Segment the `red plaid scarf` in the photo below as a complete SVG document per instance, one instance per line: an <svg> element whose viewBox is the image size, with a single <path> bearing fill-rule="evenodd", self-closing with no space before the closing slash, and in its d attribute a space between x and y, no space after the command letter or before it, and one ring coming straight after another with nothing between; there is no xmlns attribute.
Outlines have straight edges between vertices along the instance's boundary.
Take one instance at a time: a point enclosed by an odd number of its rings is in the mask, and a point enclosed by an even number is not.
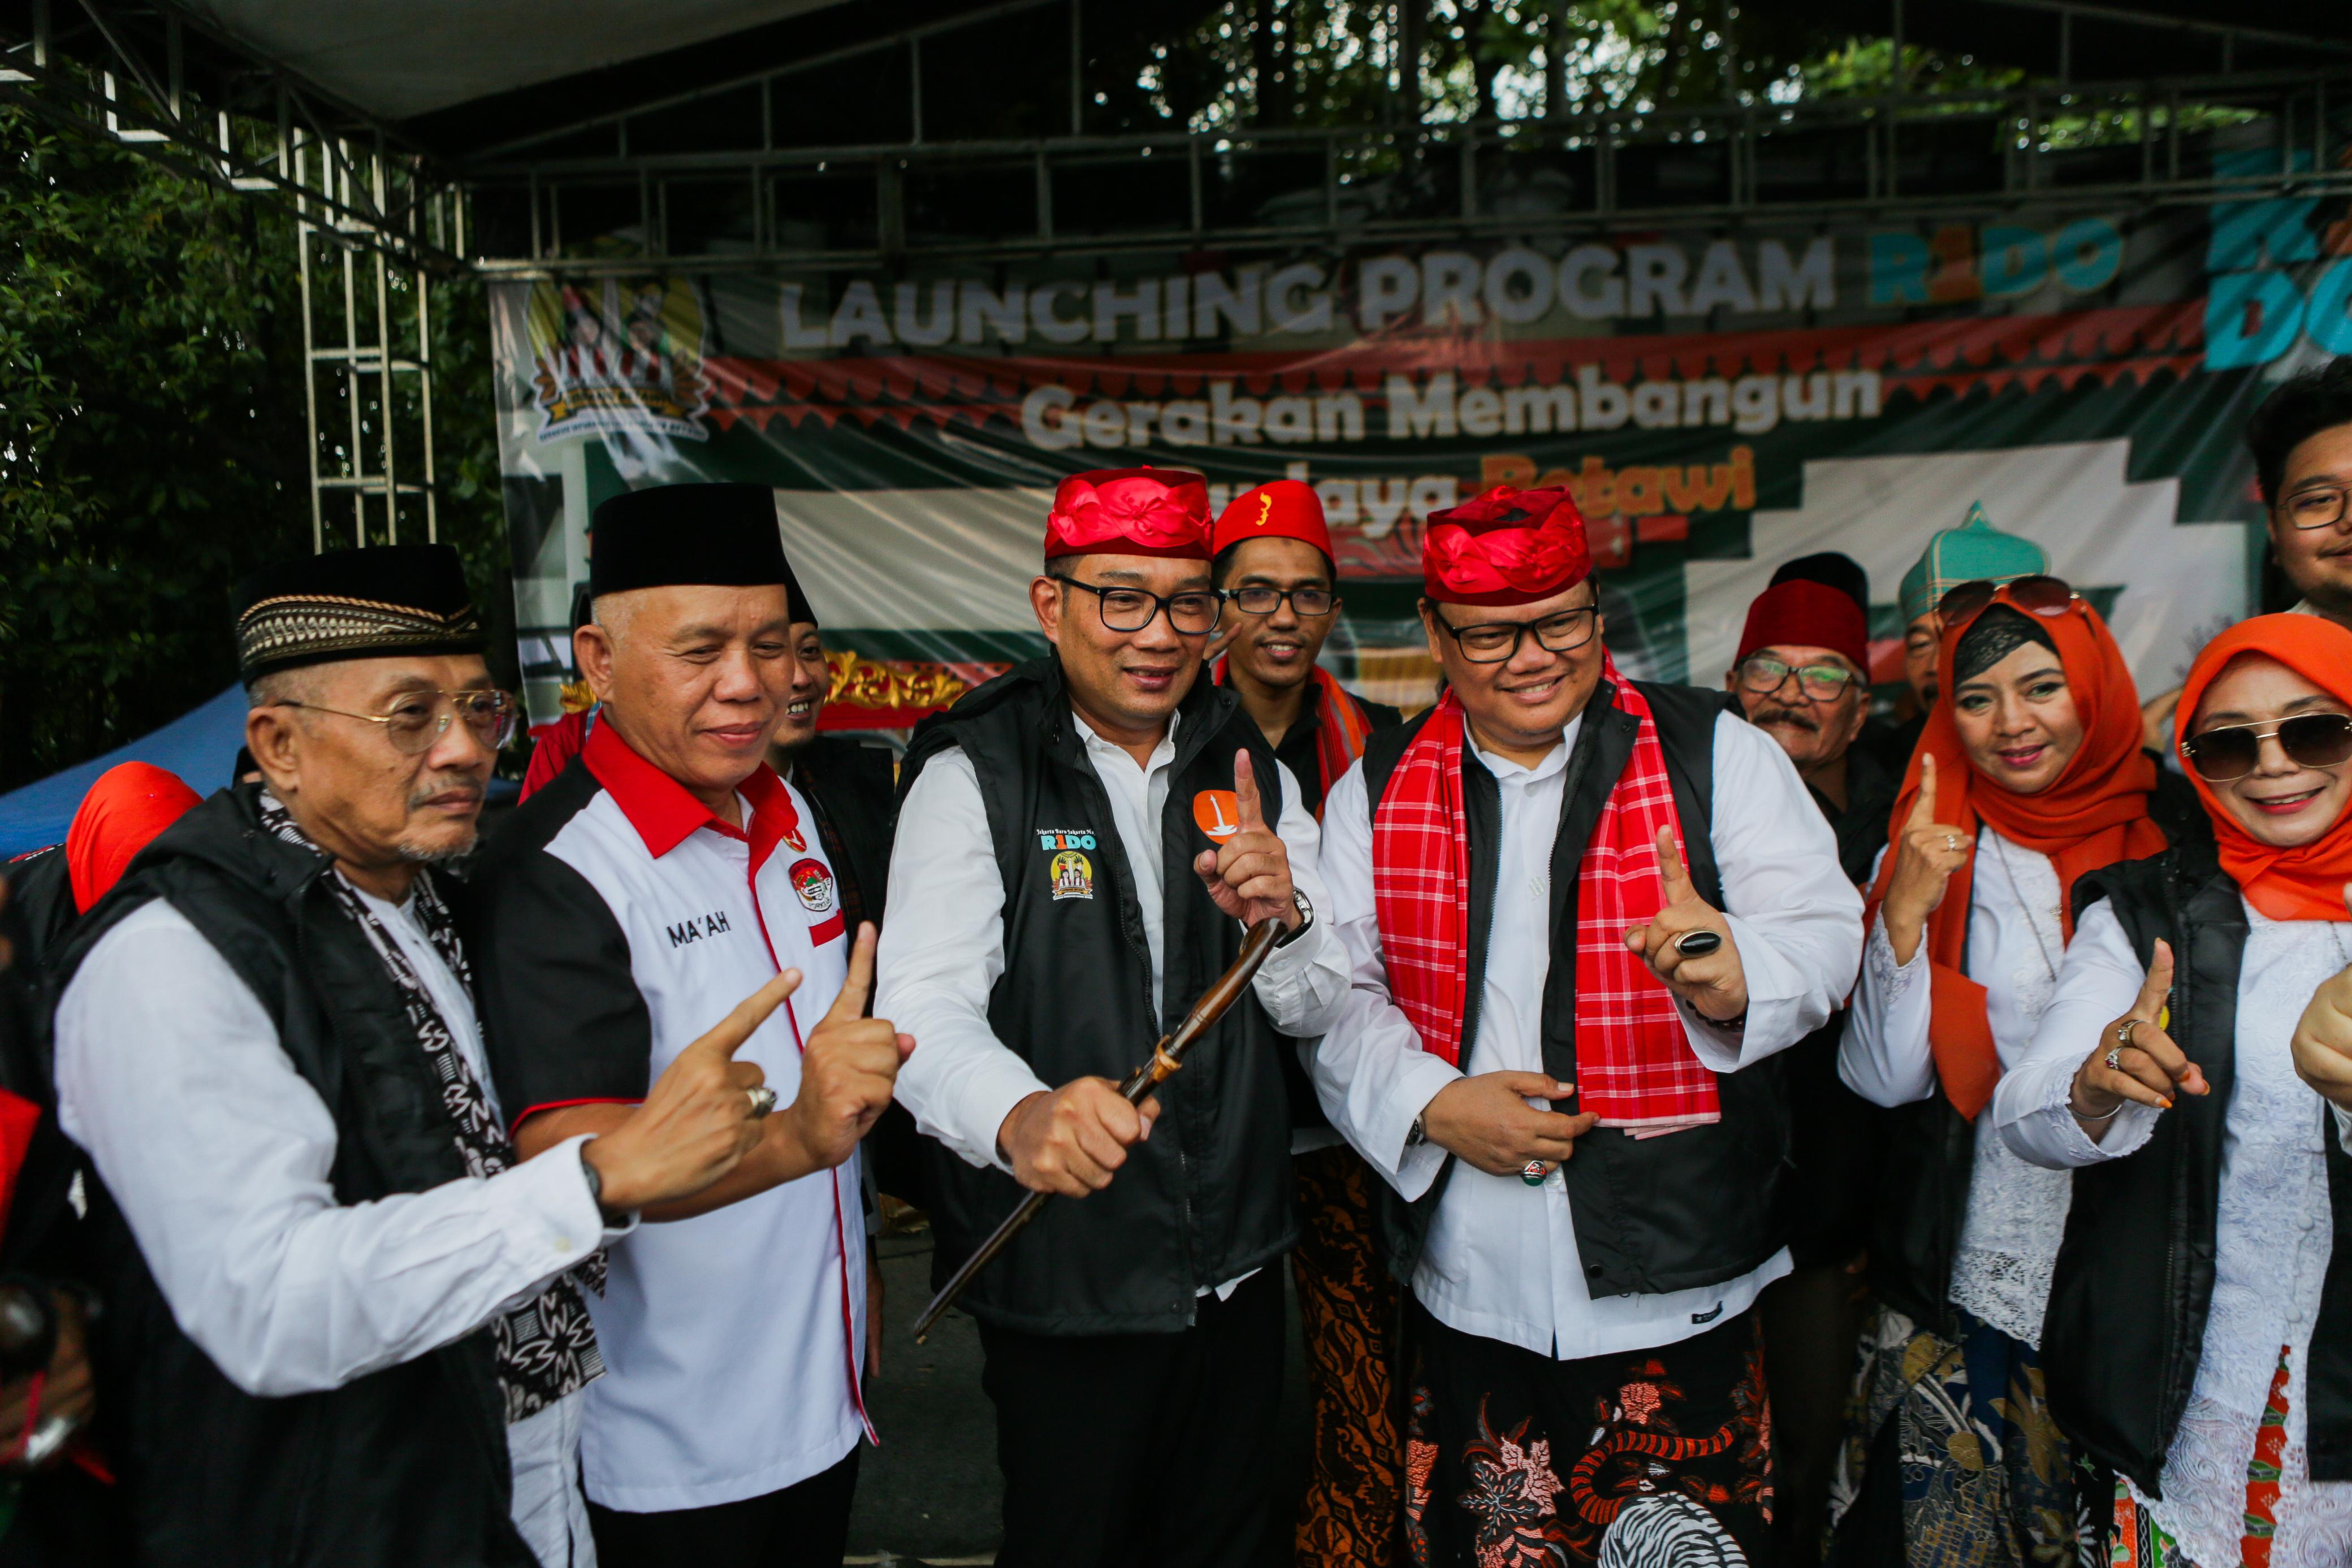
<svg viewBox="0 0 2352 1568"><path fill-rule="evenodd" d="M1321 666L1309 667L1318 714L1317 754L1321 798L1327 800L1330 790L1361 754L1372 727L1365 709ZM1219 659L1213 674L1217 685L1228 685L1228 660ZM1323 813L1320 802L1314 812L1319 822Z"/></svg>
<svg viewBox="0 0 2352 1568"><path fill-rule="evenodd" d="M1582 856L1577 901L1576 995L1578 1108L1597 1113L1600 1124L1651 1135L1720 1120L1717 1082L1689 1048L1672 993L1622 944L1626 929L1652 919L1665 901L1654 843L1660 827L1683 839L1652 709L1604 655L1603 676L1614 686L1614 706L1640 720L1631 758L1602 810ZM1429 1051L1460 1066L1469 930L1466 828L1461 786L1462 709L1451 690L1444 695L1395 768L1374 816L1372 853L1376 914L1391 993Z"/></svg>

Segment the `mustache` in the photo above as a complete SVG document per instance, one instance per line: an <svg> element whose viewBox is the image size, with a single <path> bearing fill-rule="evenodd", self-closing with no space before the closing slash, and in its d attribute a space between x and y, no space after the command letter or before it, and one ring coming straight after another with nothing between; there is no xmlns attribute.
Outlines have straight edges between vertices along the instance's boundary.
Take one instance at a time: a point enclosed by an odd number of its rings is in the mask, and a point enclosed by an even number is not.
<svg viewBox="0 0 2352 1568"><path fill-rule="evenodd" d="M1817 734L1821 727L1817 719L1808 712L1774 704L1768 704L1759 708L1753 722L1759 727L1776 724L1784 724Z"/></svg>
<svg viewBox="0 0 2352 1568"><path fill-rule="evenodd" d="M478 803L487 792L484 783L468 772L454 771L433 775L418 781L408 796L407 804L412 809L422 806L443 795L460 792L469 795Z"/></svg>

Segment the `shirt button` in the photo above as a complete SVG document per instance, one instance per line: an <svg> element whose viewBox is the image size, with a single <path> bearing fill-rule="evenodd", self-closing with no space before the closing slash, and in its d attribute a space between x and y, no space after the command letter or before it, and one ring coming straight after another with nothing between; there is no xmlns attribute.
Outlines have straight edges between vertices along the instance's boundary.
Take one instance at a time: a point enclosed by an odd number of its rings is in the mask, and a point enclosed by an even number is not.
<svg viewBox="0 0 2352 1568"><path fill-rule="evenodd" d="M1602 1266L1595 1264L1588 1266L1587 1270L1589 1277L1596 1280L1601 1277L1603 1270Z"/></svg>

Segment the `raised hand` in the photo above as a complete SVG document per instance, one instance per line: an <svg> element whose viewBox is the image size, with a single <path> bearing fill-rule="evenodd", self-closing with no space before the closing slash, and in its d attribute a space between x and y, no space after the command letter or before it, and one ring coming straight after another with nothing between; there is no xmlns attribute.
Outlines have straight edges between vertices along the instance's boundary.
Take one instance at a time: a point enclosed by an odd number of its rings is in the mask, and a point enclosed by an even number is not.
<svg viewBox="0 0 2352 1568"><path fill-rule="evenodd" d="M1424 1136L1476 1167L1495 1176L1521 1176L1529 1163L1541 1162L1548 1170L1572 1157L1575 1140L1591 1129L1597 1119L1593 1113L1569 1114L1531 1106L1528 1100L1562 1100L1574 1092L1574 1086L1535 1072L1498 1071L1459 1079L1441 1090L1425 1107L1422 1120Z"/></svg>
<svg viewBox="0 0 2352 1568"><path fill-rule="evenodd" d="M1147 1139L1160 1109L1156 1097L1148 1097L1139 1106L1129 1103L1108 1079L1091 1077L1075 1080L1055 1092L1034 1092L1017 1103L1001 1126L998 1142L1018 1182L1033 1190L1081 1198L1108 1186L1133 1144Z"/></svg>
<svg viewBox="0 0 2352 1568"><path fill-rule="evenodd" d="M2352 1111L2352 967L2347 967L2321 985L2306 1006L2293 1036L2292 1050L2296 1072L2315 1092L2338 1107ZM2344 893L2348 909L2352 909L2352 884L2347 884Z"/></svg>
<svg viewBox="0 0 2352 1568"><path fill-rule="evenodd" d="M1738 1019L1747 1011L1748 1003L1743 966L1727 918L1697 894L1670 831L1662 828L1657 835L1656 852L1665 903L1648 924L1629 928L1624 942L1675 995L1704 1016L1721 1022ZM1676 946L1677 939L1696 930L1714 933L1719 942L1706 953L1685 953Z"/></svg>
<svg viewBox="0 0 2352 1568"><path fill-rule="evenodd" d="M1253 926L1269 916L1280 918L1287 929L1296 930L1303 922L1295 902L1290 867L1284 841L1266 826L1248 751L1240 749L1234 756L1234 791L1238 806L1239 830L1215 851L1202 852L1194 865L1218 908L1227 915Z"/></svg>
<svg viewBox="0 0 2352 1568"><path fill-rule="evenodd" d="M825 1016L804 1040L799 1093L784 1113L814 1169L831 1168L845 1162L891 1101L897 1073L915 1047L913 1037L898 1032L889 1021L863 1017L872 990L877 935L874 925L861 922L842 988Z"/></svg>
<svg viewBox="0 0 2352 1568"><path fill-rule="evenodd" d="M764 1138L765 1110L750 1092L764 1083L761 1068L732 1060L736 1051L800 984L801 971L790 968L775 976L712 1029L677 1052L643 1101L615 1127L582 1145L582 1158L598 1173L603 1207L611 1211L632 1211L698 1194L730 1173Z"/></svg>
<svg viewBox="0 0 2352 1568"><path fill-rule="evenodd" d="M2177 1091L2203 1095L2210 1090L2197 1064L2188 1059L2161 1027L2174 971L2173 955L2168 943L2157 941L2147 973L2132 1008L2104 1029L2098 1044L2078 1068L2069 1095L2069 1104L2088 1134L2097 1141L2114 1114L2126 1100L2161 1110L2170 1110Z"/></svg>
<svg viewBox="0 0 2352 1568"><path fill-rule="evenodd" d="M1895 845L1895 867L1882 907L1882 917L1897 962L1907 966L1918 948L1928 915L1940 904L1950 877L1968 862L1975 846L1958 829L1935 821L1937 779L1935 758L1929 754L1921 756L1920 792Z"/></svg>

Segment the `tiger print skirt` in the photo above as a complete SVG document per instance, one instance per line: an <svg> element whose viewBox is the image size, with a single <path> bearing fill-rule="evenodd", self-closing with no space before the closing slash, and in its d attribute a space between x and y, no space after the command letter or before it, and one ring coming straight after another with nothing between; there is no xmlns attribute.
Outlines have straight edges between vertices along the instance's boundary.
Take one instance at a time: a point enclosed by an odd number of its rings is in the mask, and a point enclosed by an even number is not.
<svg viewBox="0 0 2352 1568"><path fill-rule="evenodd" d="M1407 1440L1406 1544L1415 1568L1559 1568L1591 1563L1612 1568L1715 1568L1769 1563L1772 1494L1769 1422L1759 1332L1752 1310L1688 1340L1654 1349L1565 1363L1444 1326L1416 1304L1409 1308L1412 1351Z"/></svg>

